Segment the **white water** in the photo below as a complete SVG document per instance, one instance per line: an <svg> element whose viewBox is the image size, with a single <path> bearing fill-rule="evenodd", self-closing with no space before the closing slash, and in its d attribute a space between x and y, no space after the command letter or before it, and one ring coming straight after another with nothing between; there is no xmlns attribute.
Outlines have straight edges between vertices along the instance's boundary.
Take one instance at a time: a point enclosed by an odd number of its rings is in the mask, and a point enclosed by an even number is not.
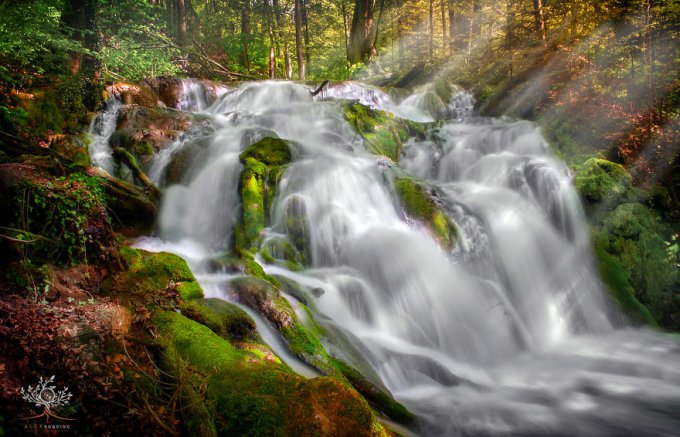
<svg viewBox="0 0 680 437"><path fill-rule="evenodd" d="M400 168L427 181L458 230L458 244L449 254L437 245L428 232L407 217L397 203L390 180L397 167L388 160L367 154L360 139L342 117L339 104L328 97L349 97L422 121L432 118L417 106L418 96L397 104L383 92L350 83L313 99L305 86L281 82L259 82L229 90L208 109L215 129L180 184L165 188L157 230L165 248L185 256L210 297L226 297L222 284L230 279L207 269L209 258L229 250L232 230L239 213L239 152L270 133L298 142L300 150L282 179L266 233L269 239L286 238L286 216L292 208L306 212L310 266L301 273L267 265L268 272L287 276L308 289L310 305L330 334L325 343L330 351L360 367L368 365L393 394L419 415L419 432L426 435L671 435L680 429L680 349L677 339L641 330L617 328L619 319L606 298L594 271L580 205L564 165L554 159L536 128L530 123L470 118L446 123L433 130L430 140L408 142ZM457 95L450 107L455 118L469 113L470 100ZM175 146L177 152L192 142L186 139ZM155 249L148 240L140 245Z"/></svg>
<svg viewBox="0 0 680 437"><path fill-rule="evenodd" d="M88 131L91 141L89 148L90 159L93 166L102 168L111 174L114 174L115 164L112 154L112 150L109 145L109 140L111 136L116 130L117 118L121 103L117 97L111 96L107 102L105 110L98 114L92 121Z"/></svg>

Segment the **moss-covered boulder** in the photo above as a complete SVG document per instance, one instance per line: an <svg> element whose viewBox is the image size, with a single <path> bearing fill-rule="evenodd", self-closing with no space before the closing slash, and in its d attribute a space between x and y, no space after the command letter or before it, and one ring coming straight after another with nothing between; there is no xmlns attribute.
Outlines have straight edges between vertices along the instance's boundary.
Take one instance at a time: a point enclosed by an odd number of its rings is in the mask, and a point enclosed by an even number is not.
<svg viewBox="0 0 680 437"><path fill-rule="evenodd" d="M180 362L188 364L189 374L184 373L184 379L189 387L193 387L194 402L203 405L208 414L201 415L191 425L189 431L195 433L200 430L203 435L213 432L221 435L280 436L293 435L375 436L387 434L376 420L366 401L352 389L338 380L326 377L307 380L297 375L282 365L261 359L256 355L247 351L237 349L206 327L174 312L163 312L153 319L159 330L160 338L165 350L162 356L163 363L168 370L176 374L182 370ZM206 387L202 395L199 387Z"/></svg>
<svg viewBox="0 0 680 437"><path fill-rule="evenodd" d="M299 323L296 313L286 298L282 296L278 289L268 282L259 278L243 277L231 281L228 293L233 299L255 310L271 323L281 334L286 341L291 352L327 375L333 375L338 373L325 350L318 340Z"/></svg>
<svg viewBox="0 0 680 437"><path fill-rule="evenodd" d="M286 268L292 271L298 271L303 269L303 265L305 261L304 255L299 252L290 242L286 237L277 237L266 238L262 243L259 254L267 264L275 264Z"/></svg>
<svg viewBox="0 0 680 437"><path fill-rule="evenodd" d="M197 299L183 302L180 306L180 310L185 316L206 326L214 332L224 338L232 342L238 342L250 339L256 339L260 336L258 336L255 323L248 314L237 306L221 299L211 298L207 299Z"/></svg>
<svg viewBox="0 0 680 437"><path fill-rule="evenodd" d="M123 148L132 154L143 165L148 164L156 153L164 148L178 137L181 132L172 130L121 128L115 131L111 136L109 140L109 144L112 149L119 147Z"/></svg>
<svg viewBox="0 0 680 437"><path fill-rule="evenodd" d="M363 105L356 101L350 101L343 104L343 111L344 117L356 130L364 140L367 150L374 154L389 157L393 162L398 162L401 155L403 144L410 136L424 133L422 124L398 118L384 111L375 110Z"/></svg>
<svg viewBox="0 0 680 437"><path fill-rule="evenodd" d="M680 308L680 297L677 293L677 288L680 283L680 274L677 268L679 256L670 249L673 236L671 229L662 222L661 217L649 208L638 202L621 204L604 216L601 226L597 227L594 232L594 240L603 278L617 299L623 306L627 313L635 319L646 323L655 324L654 319L669 327L680 328L680 320L676 320L674 315ZM649 309L649 313L636 305L634 299L645 305Z"/></svg>
<svg viewBox="0 0 680 437"><path fill-rule="evenodd" d="M116 290L124 292L130 292L142 294L151 294L174 285L183 300L199 299L203 297L203 291L185 261L180 257L174 254L166 252L154 253L128 247L124 247L119 252L120 258L126 270L116 276Z"/></svg>
<svg viewBox="0 0 680 437"><path fill-rule="evenodd" d="M293 155L291 144L287 141L279 138L269 137L265 137L247 148L240 156L241 161L245 162L249 157L271 167L284 165L291 162Z"/></svg>
<svg viewBox="0 0 680 437"><path fill-rule="evenodd" d="M457 233L455 225L451 223L444 211L435 201L430 188L425 184L407 176L398 176L395 180L395 189L400 203L409 217L417 220L427 227L427 228L442 247L447 249L451 249L455 243L457 238Z"/></svg>
<svg viewBox="0 0 680 437"><path fill-rule="evenodd" d="M52 143L52 148L62 156L82 167L90 167L90 161L88 147L89 139L87 135L65 135L58 138Z"/></svg>
<svg viewBox="0 0 680 437"><path fill-rule="evenodd" d="M282 168L292 160L293 152L290 143L279 138L266 137L248 147L239 157L244 167L241 176L240 192L242 204L242 214L240 222L235 232L236 246L253 252L257 252L260 234L268 219L268 212L276 191L276 186L282 174Z"/></svg>
<svg viewBox="0 0 680 437"><path fill-rule="evenodd" d="M310 240L310 227L305 199L301 196L295 195L288 198L284 207L284 218L283 222L285 231L293 245L299 255L299 262L304 265L309 260Z"/></svg>
<svg viewBox="0 0 680 437"><path fill-rule="evenodd" d="M590 202L600 202L610 199L616 201L627 193L631 187L632 179L629 173L620 165L604 159L594 157L589 159L579 166L575 167L575 186L578 191L584 198Z"/></svg>

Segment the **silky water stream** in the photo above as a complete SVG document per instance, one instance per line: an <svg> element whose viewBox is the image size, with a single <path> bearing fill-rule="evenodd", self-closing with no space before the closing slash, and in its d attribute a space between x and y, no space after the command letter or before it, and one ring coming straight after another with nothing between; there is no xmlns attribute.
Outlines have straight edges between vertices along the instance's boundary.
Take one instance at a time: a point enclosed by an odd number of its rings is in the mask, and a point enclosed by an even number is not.
<svg viewBox="0 0 680 437"><path fill-rule="evenodd" d="M296 272L262 262L267 272L293 279L308 291L311 311L330 335L323 341L329 352L366 371L418 416L418 434L431 435L671 435L680 432L680 341L669 335L628 327L603 290L593 266L582 209L565 166L553 157L536 127L528 122L473 117L471 97L464 93L455 94L447 109L452 119L432 124L426 140L406 142L400 164L367 152L361 138L343 118L341 101L349 98L420 122L432 121L417 92L397 104L383 91L354 83L335 85L313 98L307 86L285 82L259 82L228 89L210 107L190 85L185 87L187 107L204 113L209 121L205 127L185 135L156 157L149 174L164 190L155 237L139 239L138 248L172 251L186 258L209 297L226 298L226 287L237 274L211 271L209 260L228 251L240 211L238 188L241 167L238 155L251 144L273 134L296 142L296 155L281 180L261 246L272 248L277 241L287 241L286 215L291 207L304 212L308 225L309 267ZM452 250L445 250L399 206L392 180L397 172L425 180L458 233ZM306 377L316 373L288 353L276 333L255 315L264 338L284 360ZM178 184L166 185L164 172L174 153L188 152L193 159ZM92 153L96 165L111 166L103 141L94 141Z"/></svg>

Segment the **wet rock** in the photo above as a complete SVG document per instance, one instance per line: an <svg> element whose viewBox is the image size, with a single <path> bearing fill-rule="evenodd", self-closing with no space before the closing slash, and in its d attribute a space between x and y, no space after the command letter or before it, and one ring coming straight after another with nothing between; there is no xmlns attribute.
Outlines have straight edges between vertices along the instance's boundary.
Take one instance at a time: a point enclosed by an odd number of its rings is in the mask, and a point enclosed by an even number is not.
<svg viewBox="0 0 680 437"><path fill-rule="evenodd" d="M157 105L158 99L157 95L149 88L141 84L134 84L123 82L118 82L107 87L107 93L118 98L126 105L138 105L150 107L154 107Z"/></svg>

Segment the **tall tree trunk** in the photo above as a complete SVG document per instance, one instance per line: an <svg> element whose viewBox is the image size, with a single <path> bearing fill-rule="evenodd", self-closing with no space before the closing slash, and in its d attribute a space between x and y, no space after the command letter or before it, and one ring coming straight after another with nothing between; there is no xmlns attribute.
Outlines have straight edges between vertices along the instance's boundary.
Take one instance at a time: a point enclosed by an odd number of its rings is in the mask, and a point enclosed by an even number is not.
<svg viewBox="0 0 680 437"><path fill-rule="evenodd" d="M535 31L537 35L541 40L544 47L547 47L547 41L545 21L544 17L544 13L543 0L533 0L533 7L535 27Z"/></svg>
<svg viewBox="0 0 680 437"><path fill-rule="evenodd" d="M515 13L513 7L513 0L506 0L506 13L505 34L504 47L505 51L510 52L510 60L508 68L508 77L512 79L513 73L513 62L514 46L513 48L514 39Z"/></svg>
<svg viewBox="0 0 680 437"><path fill-rule="evenodd" d="M250 69L249 48L249 42L251 31L250 19L251 13L251 5L250 0L243 0L242 8L241 23L241 34L243 49L242 47L241 62L242 65L245 69L248 73Z"/></svg>
<svg viewBox="0 0 680 437"><path fill-rule="evenodd" d="M349 58L349 43L350 27L349 18L347 14L345 1L342 2L341 8L344 30L344 38L346 54Z"/></svg>
<svg viewBox="0 0 680 437"><path fill-rule="evenodd" d="M405 55L405 43L403 35L403 30L404 26L403 15L401 8L403 5L403 0L397 0L397 31L399 59L399 66L400 70L405 70L407 65L407 59Z"/></svg>
<svg viewBox="0 0 680 437"><path fill-rule="evenodd" d="M310 40L309 28L308 15L308 9L307 5L309 0L301 0L301 14L302 24L304 31L304 51L305 55L306 65L308 67L311 61L310 56L309 44Z"/></svg>
<svg viewBox="0 0 680 437"><path fill-rule="evenodd" d="M434 55L434 18L433 20L434 12L434 0L429 0L429 39L428 50L430 59L432 59Z"/></svg>
<svg viewBox="0 0 680 437"><path fill-rule="evenodd" d="M478 16L479 8L480 10L479 0L472 0L468 29L468 39L467 54L466 63L469 64L471 57L472 52L472 48L474 44L474 38L480 34L481 24L480 17Z"/></svg>
<svg viewBox="0 0 680 437"><path fill-rule="evenodd" d="M64 6L64 11L62 15L61 20L67 28L70 38L82 44L83 48L93 52L97 50L98 40L96 33L95 15L97 0L66 0ZM81 50L69 52L69 70L72 75L78 74L83 69L90 78L94 78L98 71L98 62L93 56L84 54Z"/></svg>
<svg viewBox="0 0 680 437"><path fill-rule="evenodd" d="M275 24L273 16L274 14L273 7L273 3L271 4L267 1L266 15L267 19L269 39L270 44L269 47L269 79L276 79L276 45L275 28Z"/></svg>
<svg viewBox="0 0 680 437"><path fill-rule="evenodd" d="M356 0L355 5L350 33L350 39L348 59L351 64L369 60L372 50L372 33L374 20L373 16L374 4L374 0Z"/></svg>
<svg viewBox="0 0 680 437"><path fill-rule="evenodd" d="M302 10L301 0L295 0L295 6L294 10L295 20L296 44L297 59L298 65L298 75L300 80L305 80L305 59L303 51L302 34Z"/></svg>
<svg viewBox="0 0 680 437"><path fill-rule="evenodd" d="M448 6L449 28L449 47L450 53L452 56L455 52L456 23L455 6L454 0L448 0Z"/></svg>
<svg viewBox="0 0 680 437"><path fill-rule="evenodd" d="M184 46L186 42L187 18L185 0L177 0L177 42L180 47Z"/></svg>
<svg viewBox="0 0 680 437"><path fill-rule="evenodd" d="M649 73L648 77L650 98L649 115L649 134L651 136L655 122L655 116L656 94L654 76L655 64L655 47L653 37L653 21L654 19L652 11L653 5L653 0L646 0L646 20L647 28L648 50L649 55L648 57Z"/></svg>
<svg viewBox="0 0 680 437"><path fill-rule="evenodd" d="M176 18L176 4L177 0L166 0L166 25L169 36L176 36L177 29Z"/></svg>
<svg viewBox="0 0 680 437"><path fill-rule="evenodd" d="M446 10L446 0L441 0L440 4L441 8L441 12L442 34L442 52L445 56L446 51L447 39L447 33Z"/></svg>

